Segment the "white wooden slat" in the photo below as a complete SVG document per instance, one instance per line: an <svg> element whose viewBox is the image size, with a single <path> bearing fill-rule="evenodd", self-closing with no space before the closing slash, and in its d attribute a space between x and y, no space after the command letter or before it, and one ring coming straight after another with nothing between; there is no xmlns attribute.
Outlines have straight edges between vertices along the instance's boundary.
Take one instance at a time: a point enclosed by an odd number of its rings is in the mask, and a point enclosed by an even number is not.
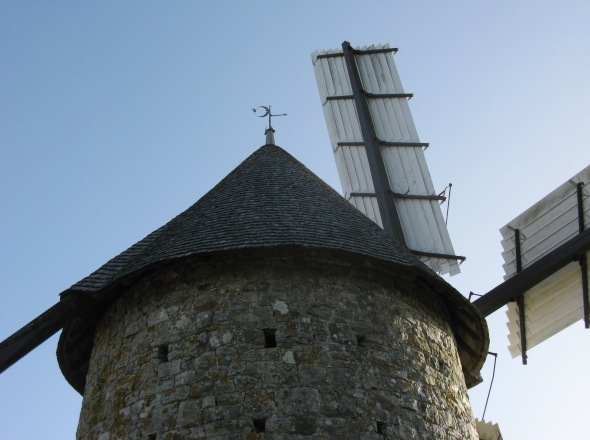
<svg viewBox="0 0 590 440"><path fill-rule="evenodd" d="M356 178L355 174L351 174L350 170L348 169L346 155L350 155L350 152L340 148L334 152L337 168L340 180L345 195L357 190L355 189L360 187L358 180Z"/></svg>
<svg viewBox="0 0 590 440"><path fill-rule="evenodd" d="M365 153L363 147L353 146L346 146L341 148L341 150L344 154L346 170L351 178L352 186L348 192L374 193L375 192L373 183L370 172L368 161Z"/></svg>
<svg viewBox="0 0 590 440"><path fill-rule="evenodd" d="M354 196L349 199L350 202L368 217L376 223L382 228L381 219L380 217L376 197L362 197Z"/></svg>
<svg viewBox="0 0 590 440"><path fill-rule="evenodd" d="M517 305L513 302L507 303L506 315L508 319L507 323L508 331L508 337L509 343L508 348L513 358L517 357L521 354L520 333L519 314Z"/></svg>

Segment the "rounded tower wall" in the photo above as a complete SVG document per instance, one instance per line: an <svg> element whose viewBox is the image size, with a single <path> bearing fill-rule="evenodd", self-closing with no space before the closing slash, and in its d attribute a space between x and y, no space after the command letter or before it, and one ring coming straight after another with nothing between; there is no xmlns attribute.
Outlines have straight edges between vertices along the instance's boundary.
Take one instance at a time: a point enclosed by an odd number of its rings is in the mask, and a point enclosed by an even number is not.
<svg viewBox="0 0 590 440"><path fill-rule="evenodd" d="M332 438L477 439L474 422L448 312L441 298L425 284L418 282L400 267L340 252L249 250L176 263L138 280L105 313L96 330L77 436L82 439L266 438Z"/></svg>

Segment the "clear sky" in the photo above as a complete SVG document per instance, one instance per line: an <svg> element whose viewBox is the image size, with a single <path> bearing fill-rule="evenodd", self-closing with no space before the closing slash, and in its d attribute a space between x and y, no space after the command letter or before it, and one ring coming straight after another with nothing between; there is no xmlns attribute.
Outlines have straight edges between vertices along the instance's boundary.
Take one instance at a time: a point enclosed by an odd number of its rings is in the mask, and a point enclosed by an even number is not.
<svg viewBox="0 0 590 440"><path fill-rule="evenodd" d="M0 340L5 338L59 300L58 294L191 205L263 143L265 121L254 117L249 108L265 104L288 117L275 119L276 141L334 188L340 190L309 54L317 49L339 48L344 39L356 46L385 42L401 49L395 58L406 92L415 94L410 105L421 141L431 143L426 155L435 186L442 190L450 181L454 185L448 226L457 252L468 257L460 274L448 280L464 294L484 293L503 281L499 228L590 163L589 123L590 117L590 1L575 1L317 1L277 2L222 1L159 1L3 1L0 6ZM489 317L491 350L500 354L486 419L499 423L505 439L580 439L587 433L587 397L590 390L590 334L580 322L530 352L527 367L508 354L504 309ZM11 440L73 439L82 399L61 376L55 356L55 336L0 376L0 437ZM484 382L470 392L475 416L481 417L492 372L490 360L483 369Z"/></svg>

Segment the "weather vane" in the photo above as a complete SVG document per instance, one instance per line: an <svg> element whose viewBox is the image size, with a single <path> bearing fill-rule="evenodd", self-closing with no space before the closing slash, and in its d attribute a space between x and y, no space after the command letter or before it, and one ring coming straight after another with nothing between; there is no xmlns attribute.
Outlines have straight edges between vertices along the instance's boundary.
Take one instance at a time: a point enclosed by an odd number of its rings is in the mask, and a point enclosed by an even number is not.
<svg viewBox="0 0 590 440"><path fill-rule="evenodd" d="M285 116L288 114L272 114L271 111L271 106L269 105L268 107L264 106L260 106L252 109L256 116L260 117L264 117L268 116L269 121L267 130L272 130L271 118L274 116ZM257 109L264 109L265 113L261 115L257 114Z"/></svg>

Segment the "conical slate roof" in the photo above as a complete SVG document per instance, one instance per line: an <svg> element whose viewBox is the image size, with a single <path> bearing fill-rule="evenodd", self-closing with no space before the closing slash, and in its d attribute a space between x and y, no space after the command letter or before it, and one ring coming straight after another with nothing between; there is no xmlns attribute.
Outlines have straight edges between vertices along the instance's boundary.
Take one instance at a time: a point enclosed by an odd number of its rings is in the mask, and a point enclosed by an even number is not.
<svg viewBox="0 0 590 440"><path fill-rule="evenodd" d="M449 306L452 320L460 324L455 326L461 360L468 384L474 382L487 352L488 339L486 323L475 308L459 293L303 165L282 149L274 145L267 144L257 150L196 203L171 221L108 262L96 271L61 294L63 300L75 297L92 298L104 304L112 300L107 299L115 287L157 265L194 256L237 250L291 247L313 248L340 251L361 255L399 266L428 280L443 297ZM65 325L58 348L58 357L63 373L74 387L82 393L94 331L86 318L78 318Z"/></svg>
<svg viewBox="0 0 590 440"><path fill-rule="evenodd" d="M156 263L205 253L250 248L260 248L292 245L348 251L403 265L428 270L416 257L396 242L296 159L278 146L267 144L256 151L190 208L70 288L70 291L98 291L133 273Z"/></svg>

